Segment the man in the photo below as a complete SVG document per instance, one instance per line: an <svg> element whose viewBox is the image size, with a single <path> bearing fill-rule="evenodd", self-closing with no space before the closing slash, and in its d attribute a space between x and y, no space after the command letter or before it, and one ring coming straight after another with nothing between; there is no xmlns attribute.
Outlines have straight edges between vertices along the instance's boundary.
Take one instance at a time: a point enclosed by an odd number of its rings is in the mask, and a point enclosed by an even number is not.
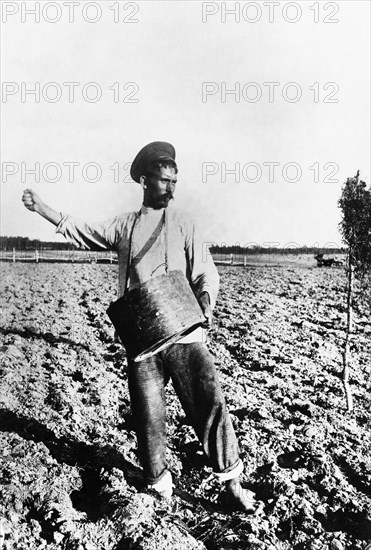
<svg viewBox="0 0 371 550"><path fill-rule="evenodd" d="M49 207L30 189L25 190L22 199L27 209L38 213L56 226L56 231L81 248L100 250L114 250L118 253L119 271L119 296L123 295L127 286L129 290L153 277L163 274L167 265L170 270L181 270L189 281L205 317L205 327L210 326L219 284L219 276L210 255L203 254L202 241L192 220L171 204L177 181L177 169L174 146L165 142L153 142L143 148L132 162L131 175L143 188L143 204L139 212L126 213L102 224L88 224L61 213ZM172 495L172 476L167 467L166 452L166 418L164 390L170 377L188 419L192 424L217 478L226 485L225 504L231 510L254 511L257 506L253 493L242 488L239 479L243 466L238 454L238 445L221 389L213 360L204 343L205 337L204 328L199 327L176 343L148 358L136 363L128 357L128 378L132 412L136 428L139 456L148 488L165 497Z"/></svg>

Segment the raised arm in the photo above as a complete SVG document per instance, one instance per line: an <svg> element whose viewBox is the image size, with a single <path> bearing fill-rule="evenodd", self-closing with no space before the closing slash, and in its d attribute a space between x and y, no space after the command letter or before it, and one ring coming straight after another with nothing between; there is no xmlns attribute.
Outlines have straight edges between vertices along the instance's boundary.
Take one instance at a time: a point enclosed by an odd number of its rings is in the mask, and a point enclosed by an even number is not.
<svg viewBox="0 0 371 550"><path fill-rule="evenodd" d="M117 217L102 223L94 223L90 224L66 214L57 211L45 204L35 192L31 189L27 189L23 193L22 200L26 208L31 211L36 212L56 226L56 232L61 234L70 242L79 248L93 250L116 250L116 246L120 235L120 224Z"/></svg>
<svg viewBox="0 0 371 550"><path fill-rule="evenodd" d="M58 212L44 203L39 196L31 189L25 189L23 193L22 200L26 208L31 211L36 212L43 217L56 226L57 226L60 221L62 217L60 212Z"/></svg>

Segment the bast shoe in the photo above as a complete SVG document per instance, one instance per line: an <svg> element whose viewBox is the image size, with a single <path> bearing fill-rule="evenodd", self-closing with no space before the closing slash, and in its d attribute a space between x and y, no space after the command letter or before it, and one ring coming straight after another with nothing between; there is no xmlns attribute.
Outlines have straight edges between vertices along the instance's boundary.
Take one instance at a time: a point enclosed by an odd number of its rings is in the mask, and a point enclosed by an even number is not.
<svg viewBox="0 0 371 550"><path fill-rule="evenodd" d="M172 474L168 470L163 477L157 482L153 484L147 484L147 490L154 491L157 496L168 499L172 498L173 490Z"/></svg>

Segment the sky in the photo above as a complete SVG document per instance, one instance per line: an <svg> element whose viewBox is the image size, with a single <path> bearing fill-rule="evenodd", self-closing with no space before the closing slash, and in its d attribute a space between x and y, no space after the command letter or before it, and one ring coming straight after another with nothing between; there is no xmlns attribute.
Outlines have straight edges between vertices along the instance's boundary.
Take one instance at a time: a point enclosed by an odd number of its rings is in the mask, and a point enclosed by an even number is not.
<svg viewBox="0 0 371 550"><path fill-rule="evenodd" d="M179 170L175 204L193 215L206 241L220 244L252 244L286 246L290 243L311 246L340 245L338 200L343 182L360 170L361 178L370 184L370 5L368 1L308 2L255 2L145 1L129 2L104 0L100 2L2 2L1 234L26 236L46 240L64 240L47 221L26 210L21 201L22 189L32 187L49 206L88 221L108 219L120 213L140 209L142 197L140 185L128 180L129 164L144 145L156 139L173 143Z"/></svg>

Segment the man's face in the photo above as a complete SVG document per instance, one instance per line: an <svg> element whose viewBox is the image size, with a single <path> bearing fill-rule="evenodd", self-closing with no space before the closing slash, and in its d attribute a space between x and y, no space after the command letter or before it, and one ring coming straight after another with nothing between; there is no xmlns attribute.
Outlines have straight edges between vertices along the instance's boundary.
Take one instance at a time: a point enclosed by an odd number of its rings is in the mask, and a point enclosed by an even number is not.
<svg viewBox="0 0 371 550"><path fill-rule="evenodd" d="M167 168L161 167L161 168L158 174L145 179L145 185L147 186L144 190L144 203L145 205L155 209L166 208L174 193L177 180L177 175L173 168Z"/></svg>

